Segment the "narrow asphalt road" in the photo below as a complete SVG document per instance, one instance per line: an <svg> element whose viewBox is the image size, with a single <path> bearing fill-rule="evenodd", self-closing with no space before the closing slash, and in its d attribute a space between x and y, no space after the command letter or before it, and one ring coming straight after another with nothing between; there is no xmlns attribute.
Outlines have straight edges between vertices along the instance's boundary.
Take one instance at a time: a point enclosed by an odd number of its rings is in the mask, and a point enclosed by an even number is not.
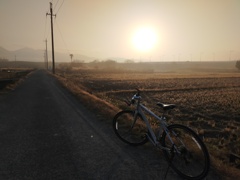
<svg viewBox="0 0 240 180"><path fill-rule="evenodd" d="M149 144L139 147L130 147L119 140L114 134L113 130L109 124L97 120L93 112L89 112L79 101L66 90L60 86L56 79L43 70L39 70L34 72L19 86L15 90L0 96L0 179L64 179L68 180L75 179L157 179L163 179L167 168L167 164L161 153L156 150ZM181 179L171 169L166 179ZM214 179L218 179L215 175L211 175Z"/></svg>

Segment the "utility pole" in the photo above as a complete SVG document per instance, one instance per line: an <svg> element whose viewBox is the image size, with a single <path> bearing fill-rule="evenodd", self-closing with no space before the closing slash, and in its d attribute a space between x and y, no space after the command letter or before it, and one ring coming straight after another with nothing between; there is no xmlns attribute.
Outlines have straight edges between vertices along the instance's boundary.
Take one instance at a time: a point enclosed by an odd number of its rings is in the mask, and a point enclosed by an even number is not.
<svg viewBox="0 0 240 180"><path fill-rule="evenodd" d="M51 23L51 31L52 45L52 71L54 75L55 73L55 66L54 51L54 42L53 31L53 27L52 16L55 16L56 18L56 15L53 15L52 10L52 4L50 1L50 14L48 13L45 15L50 15Z"/></svg>
<svg viewBox="0 0 240 180"><path fill-rule="evenodd" d="M17 60L16 55L15 54L15 66L17 67L16 59Z"/></svg>
<svg viewBox="0 0 240 180"><path fill-rule="evenodd" d="M45 58L46 64L46 68L48 71L48 58L47 45L47 39L45 40L46 44L46 51L45 55L46 57Z"/></svg>

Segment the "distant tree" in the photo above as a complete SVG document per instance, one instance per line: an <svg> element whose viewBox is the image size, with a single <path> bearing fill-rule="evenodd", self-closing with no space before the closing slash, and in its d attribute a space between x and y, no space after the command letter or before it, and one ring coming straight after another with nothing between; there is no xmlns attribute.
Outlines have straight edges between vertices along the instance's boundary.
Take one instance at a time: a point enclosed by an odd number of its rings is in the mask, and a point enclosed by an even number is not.
<svg viewBox="0 0 240 180"><path fill-rule="evenodd" d="M72 63L73 54L70 54L71 61Z"/></svg>
<svg viewBox="0 0 240 180"><path fill-rule="evenodd" d="M116 64L116 61L109 59L105 61L104 62L104 63L109 64Z"/></svg>
<svg viewBox="0 0 240 180"><path fill-rule="evenodd" d="M84 63L86 61L83 60L75 59L71 62L76 63Z"/></svg>
<svg viewBox="0 0 240 180"><path fill-rule="evenodd" d="M93 67L95 69L99 69L99 67L100 61L97 59L94 60L88 63L88 67Z"/></svg>
<svg viewBox="0 0 240 180"><path fill-rule="evenodd" d="M108 69L114 69L117 63L116 61L112 60L107 60L103 62L104 67Z"/></svg>
<svg viewBox="0 0 240 180"><path fill-rule="evenodd" d="M72 61L71 66L74 67L83 67L84 65L84 60L78 60L76 59Z"/></svg>
<svg viewBox="0 0 240 180"><path fill-rule="evenodd" d="M124 61L126 62L124 63L134 63L134 60L128 59Z"/></svg>
<svg viewBox="0 0 240 180"><path fill-rule="evenodd" d="M0 58L0 62L8 62L9 60L5 58Z"/></svg>
<svg viewBox="0 0 240 180"><path fill-rule="evenodd" d="M96 63L94 64L99 63L101 62L97 59L96 59L91 62L89 63Z"/></svg>
<svg viewBox="0 0 240 180"><path fill-rule="evenodd" d="M239 71L240 69L240 61L239 59L236 63L236 69L237 67Z"/></svg>

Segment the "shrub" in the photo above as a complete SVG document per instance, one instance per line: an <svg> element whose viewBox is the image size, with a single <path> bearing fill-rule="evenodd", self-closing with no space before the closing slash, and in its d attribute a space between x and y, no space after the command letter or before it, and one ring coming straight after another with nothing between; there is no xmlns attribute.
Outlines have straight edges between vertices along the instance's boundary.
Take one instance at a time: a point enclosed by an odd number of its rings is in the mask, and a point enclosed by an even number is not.
<svg viewBox="0 0 240 180"><path fill-rule="evenodd" d="M237 67L239 71L240 69L240 61L239 59L236 63L236 69Z"/></svg>

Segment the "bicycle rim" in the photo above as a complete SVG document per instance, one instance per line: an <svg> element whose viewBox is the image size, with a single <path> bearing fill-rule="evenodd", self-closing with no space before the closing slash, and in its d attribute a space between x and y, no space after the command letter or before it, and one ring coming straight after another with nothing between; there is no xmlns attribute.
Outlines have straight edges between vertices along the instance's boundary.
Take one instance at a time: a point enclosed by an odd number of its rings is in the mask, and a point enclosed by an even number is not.
<svg viewBox="0 0 240 180"><path fill-rule="evenodd" d="M134 119L134 111L126 110L124 111L122 111L116 114L113 120L113 128L117 136L124 142L134 146L141 145L147 142L147 136L146 138L147 129L146 125L139 114Z"/></svg>
<svg viewBox="0 0 240 180"><path fill-rule="evenodd" d="M181 176L186 179L200 179L204 178L207 174L209 169L210 164L209 155L206 147L202 141L194 131L187 127L178 124L168 126L169 134L171 138L174 143L177 150L173 150L173 146L165 132L163 133L162 140L162 145L171 149L172 147L172 151L164 151L164 155L169 162L174 171Z"/></svg>

